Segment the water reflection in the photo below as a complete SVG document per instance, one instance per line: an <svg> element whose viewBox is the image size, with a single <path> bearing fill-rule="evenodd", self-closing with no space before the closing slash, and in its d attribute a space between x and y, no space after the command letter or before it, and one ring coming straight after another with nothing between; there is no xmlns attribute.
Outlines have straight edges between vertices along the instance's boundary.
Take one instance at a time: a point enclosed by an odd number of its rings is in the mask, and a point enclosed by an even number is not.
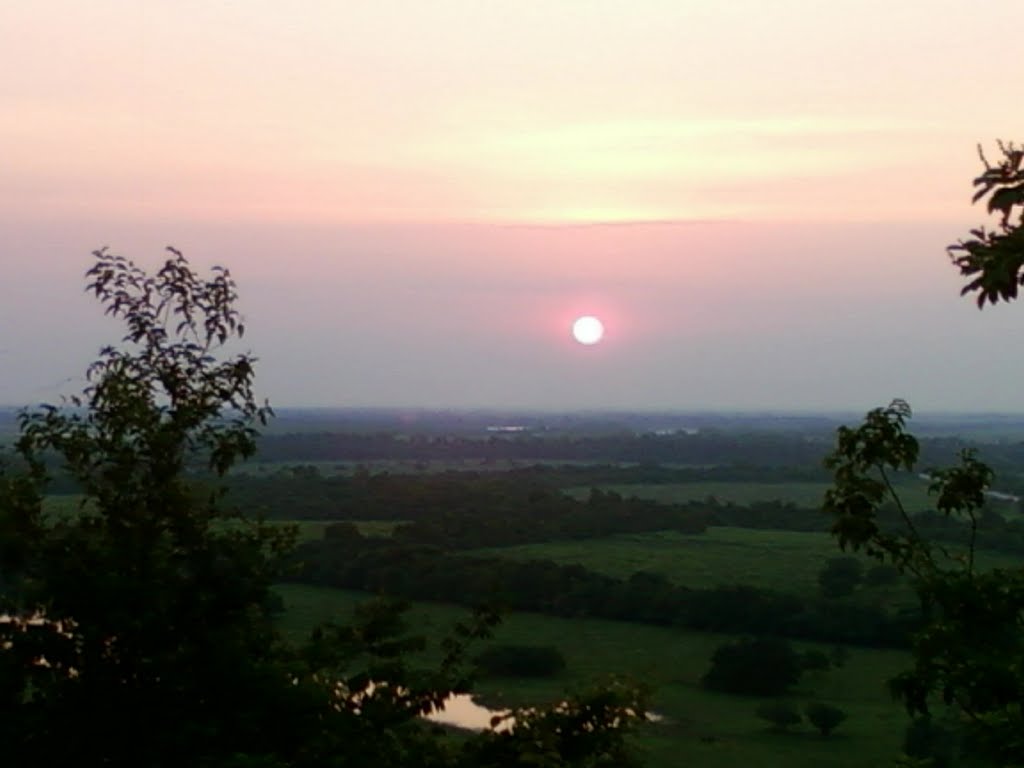
<svg viewBox="0 0 1024 768"><path fill-rule="evenodd" d="M515 726L515 719L507 716L511 710L491 709L476 702L470 694L452 694L444 701L443 708L426 716L429 721L439 724L468 730L479 731L492 729L498 732L508 731ZM23 631L28 628L51 625L64 637L73 637L66 625L71 622L48 621L41 613L35 613L25 617L13 616L8 613L0 613L0 625L6 625ZM655 713L647 712L646 718L648 722L661 722L663 717ZM8 640L0 643L0 650L9 650L14 644ZM50 666L45 657L40 656L35 663L40 666ZM376 686L371 682L363 695L372 695ZM77 676L77 670L69 669L70 676ZM492 726L493 718L501 718L496 726Z"/></svg>
<svg viewBox="0 0 1024 768"><path fill-rule="evenodd" d="M470 694L453 694L446 699L442 709L427 716L428 720L441 724L476 731L491 729L491 719L508 714L509 710L492 710L475 702ZM494 730L499 731L505 731L510 729L514 723L513 719L509 718L501 721Z"/></svg>
<svg viewBox="0 0 1024 768"><path fill-rule="evenodd" d="M426 716L428 720L440 724L464 729L477 731L490 729L492 718L499 717L503 718L493 730L500 732L510 730L515 724L514 718L504 716L509 714L510 710L496 710L488 708L474 701L470 694L453 694L445 700L443 709ZM662 722L663 716L649 711L646 715L646 720L653 723Z"/></svg>

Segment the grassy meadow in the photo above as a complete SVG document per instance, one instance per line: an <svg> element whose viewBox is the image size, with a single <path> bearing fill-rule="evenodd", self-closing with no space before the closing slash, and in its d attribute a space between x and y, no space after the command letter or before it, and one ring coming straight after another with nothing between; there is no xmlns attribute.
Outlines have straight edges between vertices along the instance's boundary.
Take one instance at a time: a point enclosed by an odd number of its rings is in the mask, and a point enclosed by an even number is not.
<svg viewBox="0 0 1024 768"><path fill-rule="evenodd" d="M633 679L653 689L651 707L665 720L642 727L636 741L650 768L687 765L702 768L731 768L735 766L847 767L890 764L899 751L907 716L885 693L884 682L908 663L908 656L900 652L853 648L843 668L807 674L790 698L800 706L811 700L823 700L843 708L850 717L831 738L823 738L804 724L787 733L774 733L754 713L761 699L705 692L699 685L714 649L729 636L590 619L574 620L514 612L497 629L492 642L556 646L565 656L568 670L557 678L544 680L484 679L475 686L480 700L493 708L558 701L566 692L603 681L614 675ZM297 641L321 620L343 621L366 594L300 585L283 585L276 588L287 606L280 625L286 635ZM441 604L415 604L408 623L417 632L436 639L455 621L466 618L465 609ZM827 652L829 647L797 644L802 649L817 647ZM437 661L428 652L423 662Z"/></svg>
<svg viewBox="0 0 1024 768"><path fill-rule="evenodd" d="M660 574L676 585L694 588L709 588L739 584L809 597L819 594L818 575L829 559L844 556L859 557L866 570L879 562L865 555L841 551L833 537L825 532L802 532L724 527L712 527L702 534L686 534L670 531L618 535L592 539L558 541L474 550L475 554L524 560L550 560L563 565L579 564L590 570L625 580L638 571ZM912 603L916 600L906 583L898 582L893 585L860 587L863 599L885 603ZM1019 558L1011 554L980 551L975 562L980 569L1021 566Z"/></svg>
<svg viewBox="0 0 1024 768"><path fill-rule="evenodd" d="M885 681L910 664L909 655L901 651L851 648L844 667L806 674L789 698L800 707L819 700L841 707L849 717L830 738L822 737L805 723L783 733L775 732L754 712L763 699L707 692L698 684L716 647L733 636L594 619L567 619L528 613L508 614L490 642L556 646L567 659L567 671L553 679L481 679L475 687L479 701L494 708L559 701L567 692L607 681L610 676L626 677L652 689L651 708L665 719L641 727L634 740L648 768L666 768L683 765L704 768L743 766L829 768L892 764L900 749L908 717L886 692ZM472 554L573 563L623 579L640 570L663 574L672 582L697 588L740 583L808 596L818 592L817 575L827 560L841 555L834 539L825 532L816 533L717 527L697 536L667 531L476 550ZM346 621L355 605L369 598L365 593L285 583L275 588L286 604L279 626L288 638L299 642L320 621ZM624 495L635 490L670 493L660 500L680 500L681 487L694 499L713 495L736 502L780 498L804 505L825 486L812 483L696 483L670 486L613 486ZM432 665L440 659L437 642L455 622L467 618L467 610L452 605L417 603L410 610L409 627L435 642L420 660ZM48 497L46 511L58 518L79 509L79 496ZM319 538L332 520L294 521L300 541ZM388 521L353 521L364 535L387 536L398 523ZM904 585L866 590L866 599L911 599ZM1010 565L1014 558L984 554L981 565ZM796 648L830 651L828 646L794 642Z"/></svg>
<svg viewBox="0 0 1024 768"><path fill-rule="evenodd" d="M827 533L800 532L723 527L714 527L702 534L686 534L670 531L618 535L595 539L557 541L481 550L476 553L523 560L546 559L562 564L579 564L589 569L619 578L626 578L639 571L662 574L673 583L694 588L707 588L732 584L743 584L804 595L818 592L817 576L827 560L842 555L834 539ZM865 566L874 562L864 557Z"/></svg>

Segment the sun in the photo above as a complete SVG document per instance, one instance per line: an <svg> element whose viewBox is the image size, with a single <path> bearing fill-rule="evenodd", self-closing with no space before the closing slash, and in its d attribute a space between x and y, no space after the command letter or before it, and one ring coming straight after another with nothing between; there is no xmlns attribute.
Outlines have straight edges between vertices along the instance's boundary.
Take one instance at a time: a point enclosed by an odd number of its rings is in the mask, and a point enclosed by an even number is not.
<svg viewBox="0 0 1024 768"><path fill-rule="evenodd" d="M605 331L603 323L596 317L592 316L581 316L575 320L572 326L572 334L576 341L584 345L593 345L601 341Z"/></svg>

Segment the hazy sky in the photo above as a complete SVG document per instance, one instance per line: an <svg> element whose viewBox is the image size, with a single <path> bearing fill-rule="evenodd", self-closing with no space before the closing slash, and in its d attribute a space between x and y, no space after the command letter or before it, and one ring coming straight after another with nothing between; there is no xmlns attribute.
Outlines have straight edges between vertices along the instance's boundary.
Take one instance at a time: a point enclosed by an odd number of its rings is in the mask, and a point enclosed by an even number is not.
<svg viewBox="0 0 1024 768"><path fill-rule="evenodd" d="M901 395L921 409L1024 410L1023 305L979 312L964 298L943 248L986 217L969 203L978 142L1024 138L1024 101L1018 97L1019 50L1003 34L1024 24L1021 0L843 1L531 0L315 0L286 4L269 0L41 0L0 4L0 403L20 405L72 392L85 365L118 330L80 290L91 250L102 245L153 266L170 243L200 265L227 264L238 278L262 391L280 405L348 405L781 409L863 409ZM568 337L572 319L583 312L601 316L608 330L603 343L584 349Z"/></svg>

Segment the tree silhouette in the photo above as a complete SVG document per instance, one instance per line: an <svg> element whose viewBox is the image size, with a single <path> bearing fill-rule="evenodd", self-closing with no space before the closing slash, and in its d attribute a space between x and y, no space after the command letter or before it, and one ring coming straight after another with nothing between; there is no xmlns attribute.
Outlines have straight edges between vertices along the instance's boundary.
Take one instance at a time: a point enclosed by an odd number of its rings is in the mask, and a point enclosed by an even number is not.
<svg viewBox="0 0 1024 768"><path fill-rule="evenodd" d="M1020 704L1024 696L1024 572L1019 568L978 569L975 548L986 492L993 479L993 471L970 451L963 451L957 467L928 471L938 513L965 521L970 535L961 553L924 538L893 487L892 474L901 471L917 471L919 444L906 428L912 413L908 404L896 399L888 407L871 410L858 427L839 427L835 448L825 461L834 474L833 484L826 495L823 509L833 517L832 529L842 548L861 549L911 576L924 610L924 627L913 636L913 668L897 676L889 685L911 714L926 716L938 705L950 705L963 714L971 735L971 748L1004 764L1024 763L1024 719ZM1024 152L1014 144L999 143L1000 161L993 166L980 151L985 171L975 179L975 202L985 200L989 212L1000 217L994 228L979 227L949 249L953 262L968 280L961 294L976 293L978 307L1017 298L1018 285L1024 284ZM886 503L893 503L903 525L896 529L880 524L878 510Z"/></svg>
<svg viewBox="0 0 1024 768"><path fill-rule="evenodd" d="M550 708L518 713L512 731L451 742L423 724L420 716L437 709L451 692L465 691L466 646L487 633L495 618L482 612L441 640L443 659L436 669L416 669L407 654L425 643L405 630L400 606L382 602L365 607L349 625L326 624L301 647L286 646L272 624L272 586L293 546L294 530L254 520L226 505L218 483L234 462L253 453L257 428L272 412L253 395L254 357L228 351L244 334L233 277L217 267L209 278L200 277L177 250L154 275L102 249L88 275L88 289L127 330L119 345L105 347L88 370L86 390L64 404L22 414L16 461L0 468L0 734L5 766L75 765L120 768L206 767L319 768L325 765L436 768L518 764L525 751L543 748L544 766L580 766L629 761L622 736L627 725L643 717L643 700L632 687L609 687ZM78 512L55 519L43 512L48 467L57 460L83 491Z"/></svg>

